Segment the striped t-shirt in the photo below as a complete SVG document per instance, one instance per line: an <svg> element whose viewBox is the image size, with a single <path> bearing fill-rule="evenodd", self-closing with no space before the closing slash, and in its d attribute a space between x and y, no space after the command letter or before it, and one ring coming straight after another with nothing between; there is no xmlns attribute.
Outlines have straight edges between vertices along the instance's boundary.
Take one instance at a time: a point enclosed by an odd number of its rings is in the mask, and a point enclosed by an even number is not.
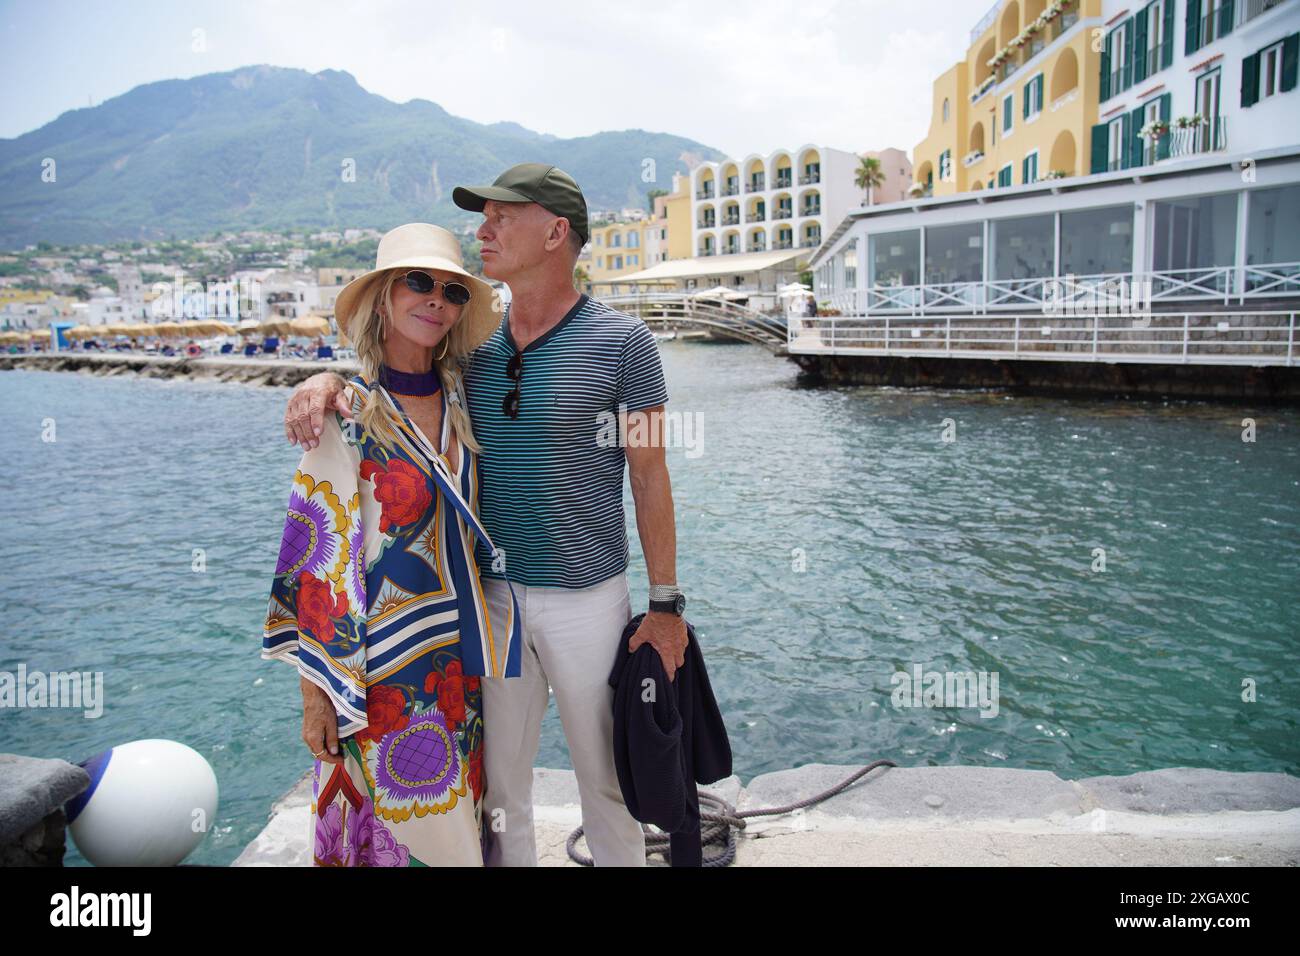
<svg viewBox="0 0 1300 956"><path fill-rule="evenodd" d="M560 322L523 349L518 418L512 419L503 412L503 398L515 388L506 366L517 350L509 329L509 306L497 331L473 355L464 382L475 437L483 447L479 506L482 523L504 559L504 574L480 541L476 553L482 575L532 586L575 588L590 587L626 570L630 556L622 494L627 457L617 438L616 414L662 405L668 398L656 340L642 320L612 309L584 294Z"/></svg>

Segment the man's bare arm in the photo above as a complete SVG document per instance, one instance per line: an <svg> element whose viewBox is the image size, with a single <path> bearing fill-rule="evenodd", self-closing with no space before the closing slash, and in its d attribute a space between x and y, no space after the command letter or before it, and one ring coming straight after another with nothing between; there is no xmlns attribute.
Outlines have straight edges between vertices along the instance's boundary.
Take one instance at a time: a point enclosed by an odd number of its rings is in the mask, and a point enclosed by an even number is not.
<svg viewBox="0 0 1300 956"><path fill-rule="evenodd" d="M664 444L663 421L663 405L628 414L644 417L649 427L632 430L647 438L641 442L625 441L625 447L639 535L651 585L676 584L676 546L674 506ZM671 613L650 611L629 642L629 652L649 641L659 653L669 680L674 679L676 669L684 663L687 638L684 620ZM625 419L622 434L628 435Z"/></svg>
<svg viewBox="0 0 1300 956"><path fill-rule="evenodd" d="M284 418L285 436L290 444L300 444L305 451L318 446L327 408L336 410L346 418L352 418L351 408L343 395L347 383L335 372L321 372L300 383L291 394Z"/></svg>

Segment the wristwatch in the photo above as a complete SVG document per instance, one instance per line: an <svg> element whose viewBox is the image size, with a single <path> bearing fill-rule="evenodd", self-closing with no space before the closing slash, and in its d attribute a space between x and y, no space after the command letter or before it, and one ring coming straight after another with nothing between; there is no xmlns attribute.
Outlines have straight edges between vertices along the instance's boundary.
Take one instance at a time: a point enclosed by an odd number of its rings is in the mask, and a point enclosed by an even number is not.
<svg viewBox="0 0 1300 956"><path fill-rule="evenodd" d="M657 585L650 588L649 610L653 612L669 613L679 617L683 616L686 603L685 595L674 585Z"/></svg>

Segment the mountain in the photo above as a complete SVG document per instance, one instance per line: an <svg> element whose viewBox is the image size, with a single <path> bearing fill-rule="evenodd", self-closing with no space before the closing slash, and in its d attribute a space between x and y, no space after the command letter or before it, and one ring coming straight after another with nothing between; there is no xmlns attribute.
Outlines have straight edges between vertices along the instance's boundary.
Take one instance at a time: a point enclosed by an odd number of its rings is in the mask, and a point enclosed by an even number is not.
<svg viewBox="0 0 1300 956"><path fill-rule="evenodd" d="M568 139L537 133L511 121L484 125L453 115L427 99L398 104L363 89L348 72L330 70L315 72L261 65L186 79L149 83L93 107L71 110L41 128L12 139L0 139L0 247L13 248L41 240L61 243L204 236L218 229L371 226L384 230L406 221L429 221L452 227L478 221L478 216L453 206L450 196L454 185L491 182L506 166L523 161L553 162L575 175L593 209L643 206L649 188L670 188L672 173L701 160L723 158L719 151L682 137L633 129ZM642 182L644 159L655 160L655 182ZM346 161L356 173L346 182Z"/></svg>

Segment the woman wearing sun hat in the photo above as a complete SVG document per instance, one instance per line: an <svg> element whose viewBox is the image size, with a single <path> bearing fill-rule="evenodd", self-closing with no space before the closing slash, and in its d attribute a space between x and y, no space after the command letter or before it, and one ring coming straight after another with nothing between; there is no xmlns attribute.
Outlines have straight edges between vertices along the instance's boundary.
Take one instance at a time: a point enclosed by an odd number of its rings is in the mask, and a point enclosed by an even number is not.
<svg viewBox="0 0 1300 956"><path fill-rule="evenodd" d="M461 362L499 326L501 308L492 287L465 271L456 237L434 224L410 223L387 232L379 243L376 268L346 285L334 307L340 330L354 343L361 368L344 394L353 418L329 414L317 442L304 453L293 481L263 636L262 658L296 663L303 696L302 739L313 755L313 855L316 865L481 865L483 718L479 677L518 677L520 641L517 604L501 619L490 615L473 557L476 537L496 553L477 517L477 451L462 393Z"/></svg>

